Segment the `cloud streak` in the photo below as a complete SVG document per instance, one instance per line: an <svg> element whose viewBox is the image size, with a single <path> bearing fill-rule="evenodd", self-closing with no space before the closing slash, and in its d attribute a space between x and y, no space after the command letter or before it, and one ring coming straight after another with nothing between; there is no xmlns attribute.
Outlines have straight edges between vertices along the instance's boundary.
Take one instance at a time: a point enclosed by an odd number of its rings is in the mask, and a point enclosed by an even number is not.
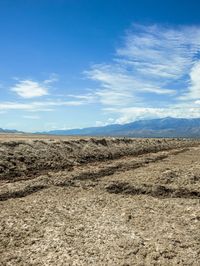
<svg viewBox="0 0 200 266"><path fill-rule="evenodd" d="M31 102L27 103L21 102L6 102L0 103L0 111L18 110L33 111L53 111L54 106L55 107L68 106L79 106L85 104L85 102L83 101L47 101L45 102Z"/></svg>

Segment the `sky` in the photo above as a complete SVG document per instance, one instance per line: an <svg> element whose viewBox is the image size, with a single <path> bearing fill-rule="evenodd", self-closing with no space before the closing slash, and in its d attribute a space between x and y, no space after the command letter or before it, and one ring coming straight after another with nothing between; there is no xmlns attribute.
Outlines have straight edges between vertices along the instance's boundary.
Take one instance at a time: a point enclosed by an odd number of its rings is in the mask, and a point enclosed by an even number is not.
<svg viewBox="0 0 200 266"><path fill-rule="evenodd" d="M169 0L165 1L155 0L21 0L0 0L0 128L15 129L31 132L99 126L116 123L124 124L137 120L170 116L190 118L200 117L200 0Z"/></svg>

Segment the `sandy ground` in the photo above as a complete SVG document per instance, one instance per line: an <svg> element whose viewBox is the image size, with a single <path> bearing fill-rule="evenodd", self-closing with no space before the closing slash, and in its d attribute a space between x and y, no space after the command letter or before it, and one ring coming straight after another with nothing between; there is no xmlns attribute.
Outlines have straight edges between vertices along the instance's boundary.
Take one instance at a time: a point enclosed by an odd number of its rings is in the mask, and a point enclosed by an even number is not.
<svg viewBox="0 0 200 266"><path fill-rule="evenodd" d="M53 144L48 151L50 155L53 147L62 145L60 161L56 169L49 167L49 171L39 162L38 172L34 172L33 168L27 166L34 161L29 161L33 153L45 147L42 143L28 140L19 145L15 143L19 140L2 140L1 151L1 165L6 177L1 176L0 197L0 265L136 265L199 265L200 255L200 147L198 142L189 142L173 140L140 140L127 142L122 140L107 140L80 142L68 141L67 145L76 146L67 154L62 152L67 148L62 140ZM20 168L16 168L14 163L18 161L21 150L26 158ZM65 159L73 158L73 162L71 169L61 161ZM38 152L38 161L44 163L44 157ZM32 153L25 151L30 143ZM52 142L47 141L43 144L48 146ZM15 176L16 169L21 173ZM80 159L74 161L75 155ZM11 160L13 164L7 164ZM15 167L12 172L10 168Z"/></svg>

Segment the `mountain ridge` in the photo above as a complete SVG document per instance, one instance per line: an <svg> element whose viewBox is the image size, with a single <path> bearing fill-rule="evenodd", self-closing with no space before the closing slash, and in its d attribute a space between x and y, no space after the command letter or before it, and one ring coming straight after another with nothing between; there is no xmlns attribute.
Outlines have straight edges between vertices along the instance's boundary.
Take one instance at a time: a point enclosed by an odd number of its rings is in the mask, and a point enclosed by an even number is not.
<svg viewBox="0 0 200 266"><path fill-rule="evenodd" d="M139 137L200 137L200 118L180 118L166 117L162 118L143 120L139 120L121 125L122 124L113 124L105 126L99 127L90 127L81 129L59 130L55 130L44 132L39 132L40 134L59 135L69 135L92 136L116 136Z"/></svg>

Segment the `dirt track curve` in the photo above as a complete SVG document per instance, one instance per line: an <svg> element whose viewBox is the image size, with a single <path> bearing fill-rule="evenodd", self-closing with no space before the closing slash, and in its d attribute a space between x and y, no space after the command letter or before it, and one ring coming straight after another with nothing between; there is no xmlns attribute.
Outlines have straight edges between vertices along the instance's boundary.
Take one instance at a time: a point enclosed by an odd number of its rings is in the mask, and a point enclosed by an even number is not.
<svg viewBox="0 0 200 266"><path fill-rule="evenodd" d="M0 265L87 265L195 265L199 265L200 257L200 148L198 141L169 139L139 139L104 139L100 138L70 139L30 139L3 139L0 143Z"/></svg>

